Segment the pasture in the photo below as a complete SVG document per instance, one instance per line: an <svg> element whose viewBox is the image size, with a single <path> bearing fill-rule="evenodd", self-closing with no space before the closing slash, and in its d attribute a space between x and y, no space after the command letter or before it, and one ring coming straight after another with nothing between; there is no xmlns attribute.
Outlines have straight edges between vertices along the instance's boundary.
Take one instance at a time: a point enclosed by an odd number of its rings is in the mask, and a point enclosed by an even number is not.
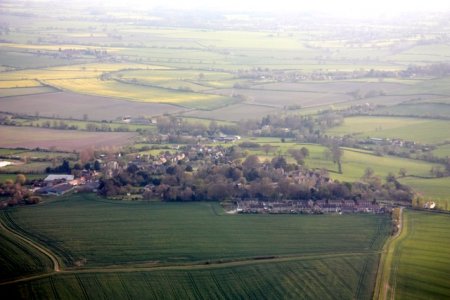
<svg viewBox="0 0 450 300"><path fill-rule="evenodd" d="M283 108L284 106L295 105L299 105L303 107L308 107L333 104L348 101L352 99L350 96L341 94L332 94L313 92L298 92L274 90L240 89L222 89L220 90L211 90L210 93L226 96L226 95L237 94L243 97L248 104L253 104L269 106L276 108Z"/></svg>
<svg viewBox="0 0 450 300"><path fill-rule="evenodd" d="M254 139L249 139L249 141L265 144L269 144L274 147L266 154L263 149L251 150L253 149L246 149L249 153L258 155L262 160L266 159L270 159L277 155L283 155L291 162L295 162L290 158L289 149L299 149L303 147L308 148L310 155L305 160L306 166L310 168L323 168L329 170L332 178L342 181L348 181L350 182L359 180L364 174L365 170L369 167L373 169L375 175L385 178L391 172L396 176L401 168L405 168L408 175L424 177L430 177L430 169L434 166L438 166L437 164L411 159L402 158L393 156L379 156L369 151L350 148L343 148L342 165L343 174L337 173L337 166L329 159L325 156L326 147L316 144L306 144L291 142L282 143L279 139L271 138L258 138Z"/></svg>
<svg viewBox="0 0 450 300"><path fill-rule="evenodd" d="M432 152L435 156L443 158L450 157L450 144L446 144L446 145L439 146L434 150Z"/></svg>
<svg viewBox="0 0 450 300"><path fill-rule="evenodd" d="M412 204L422 207L426 201L433 201L437 203L439 209L450 210L450 177L436 178L427 178L407 177L402 179L401 178L401 182L407 185L412 187L415 191L421 194L423 199L417 203Z"/></svg>
<svg viewBox="0 0 450 300"><path fill-rule="evenodd" d="M408 172L409 175L424 176L430 176L429 170L436 164L421 161L390 156L379 156L354 149L346 148L342 158L342 164L343 174L331 173L331 177L339 180L350 181L354 181L359 179L363 176L366 169L369 168L373 169L376 175L385 178L389 173L398 174L398 172L401 168L405 168ZM323 152L316 148L318 151L313 151L311 157L305 161L311 167L322 167L331 170L337 171L337 166L330 161L325 159Z"/></svg>
<svg viewBox="0 0 450 300"><path fill-rule="evenodd" d="M239 104L231 105L225 107L216 109L211 111L194 110L183 114L183 116L188 116L192 117L213 119L227 121L239 121L249 119L260 119L268 114L275 113L280 111L279 109L274 107L243 103Z"/></svg>
<svg viewBox="0 0 450 300"><path fill-rule="evenodd" d="M450 121L410 118L388 117L350 117L345 119L343 125L328 130L327 133L333 135L355 135L362 138L366 137L383 138L399 138L405 140L431 144L441 142L446 140L450 140Z"/></svg>
<svg viewBox="0 0 450 300"><path fill-rule="evenodd" d="M375 110L374 113L379 114L385 115L400 116L413 116L429 118L448 118L450 115L450 105L443 103L418 103L414 104L404 103L398 105L383 107ZM444 98L440 97L441 98L432 97L438 101L440 101Z"/></svg>
<svg viewBox="0 0 450 300"><path fill-rule="evenodd" d="M400 237L391 244L393 251L393 258L391 266L388 295L396 299L445 299L450 297L450 288L448 281L450 270L450 253L448 250L450 246L450 214L445 214L433 213L407 210L404 213L403 229Z"/></svg>
<svg viewBox="0 0 450 300"><path fill-rule="evenodd" d="M101 132L85 132L69 130L58 130L38 128L33 128L27 127L25 131L22 127L0 126L0 134L2 138L0 141L0 147L7 148L27 148L31 149L35 148L50 149L54 148L60 150L71 151L75 150L78 151L85 148L92 148L122 146L132 143L135 133Z"/></svg>

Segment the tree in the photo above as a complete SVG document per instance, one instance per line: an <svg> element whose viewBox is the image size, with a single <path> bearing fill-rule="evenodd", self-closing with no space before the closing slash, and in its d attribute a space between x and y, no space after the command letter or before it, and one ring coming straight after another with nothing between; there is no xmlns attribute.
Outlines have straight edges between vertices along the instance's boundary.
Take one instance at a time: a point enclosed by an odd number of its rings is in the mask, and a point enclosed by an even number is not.
<svg viewBox="0 0 450 300"><path fill-rule="evenodd" d="M94 170L96 171L100 171L101 167L100 162L97 160L95 160L94 165Z"/></svg>
<svg viewBox="0 0 450 300"><path fill-rule="evenodd" d="M269 144L264 144L262 147L262 148L266 155L270 154L268 153L271 152L274 148L275 147Z"/></svg>
<svg viewBox="0 0 450 300"><path fill-rule="evenodd" d="M94 155L94 150L91 148L85 148L87 149L83 149L80 153L80 160L82 164L84 164L88 163L88 162L93 160L95 156Z"/></svg>
<svg viewBox="0 0 450 300"><path fill-rule="evenodd" d="M302 151L298 149L289 149L289 151L288 151L292 157L296 160L297 164L302 165L304 164L304 156Z"/></svg>
<svg viewBox="0 0 450 300"><path fill-rule="evenodd" d="M300 150L304 158L309 157L309 153L310 154L308 149L306 147L302 147Z"/></svg>
<svg viewBox="0 0 450 300"><path fill-rule="evenodd" d="M339 174L342 174L342 157L344 154L340 146L334 143L329 147L331 158L334 161L332 162L338 165L338 170Z"/></svg>
<svg viewBox="0 0 450 300"><path fill-rule="evenodd" d="M26 176L22 174L18 174L16 177L16 181L15 182L21 185L24 185L26 181Z"/></svg>
<svg viewBox="0 0 450 300"><path fill-rule="evenodd" d="M242 166L248 170L255 168L256 168L260 165L260 161L257 155L249 155L245 160L242 165L244 165Z"/></svg>
<svg viewBox="0 0 450 300"><path fill-rule="evenodd" d="M287 163L285 158L281 156L276 156L278 157L274 157L271 162L274 168L277 169L282 168L280 169L285 169L287 165Z"/></svg>

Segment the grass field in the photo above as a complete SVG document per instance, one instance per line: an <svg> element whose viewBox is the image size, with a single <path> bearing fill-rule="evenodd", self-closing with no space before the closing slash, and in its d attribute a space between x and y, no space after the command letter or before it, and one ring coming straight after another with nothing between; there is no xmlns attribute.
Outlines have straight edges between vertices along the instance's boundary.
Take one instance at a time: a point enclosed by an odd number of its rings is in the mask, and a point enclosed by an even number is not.
<svg viewBox="0 0 450 300"><path fill-rule="evenodd" d="M450 272L450 253L448 250L450 246L450 214L443 214L413 211L406 210L404 214L403 230L400 236L391 246L394 250L393 259L391 270L388 295L396 299L448 299L450 296L450 286L448 280Z"/></svg>
<svg viewBox="0 0 450 300"><path fill-rule="evenodd" d="M421 202L430 200L435 201L440 209L450 210L450 177L425 179L421 178L408 177L402 179L401 182L410 186L416 191L420 193L424 196L424 201ZM423 205L425 203L419 203L419 205Z"/></svg>
<svg viewBox="0 0 450 300"><path fill-rule="evenodd" d="M330 94L322 92L301 92L277 90L236 89L221 89L211 91L209 92L221 95L229 95L233 93L241 95L245 98L247 103L252 104L271 106L275 108L280 108L291 105L300 105L303 107L308 107L345 102L351 100L350 96L343 94Z"/></svg>
<svg viewBox="0 0 450 300"><path fill-rule="evenodd" d="M221 120L230 121L239 121L249 119L260 119L268 114L279 112L279 108L276 108L268 106L264 106L248 104L243 103L241 104L232 105L211 111L201 111L197 110L189 112L183 115L195 117Z"/></svg>
<svg viewBox="0 0 450 300"><path fill-rule="evenodd" d="M6 166L6 167L1 168L1 171L7 173L30 173L34 174L39 173L44 173L46 168L50 166L51 166L51 162L30 162L28 163L20 163Z"/></svg>
<svg viewBox="0 0 450 300"><path fill-rule="evenodd" d="M16 118L15 121L21 126L35 126L41 127L46 124L50 124L51 127L57 127L61 123L65 124L68 126L76 126L78 130L86 130L89 124L94 124L99 127L106 126L113 131L118 130L133 131L144 130L150 132L156 132L156 126L151 124L147 125L142 125L125 123L117 121L115 122L107 122L89 121L85 121L65 119L55 119L38 117L40 118L32 120L26 119L20 119Z"/></svg>
<svg viewBox="0 0 450 300"><path fill-rule="evenodd" d="M393 138L400 138L406 140L410 140L422 143L435 143L444 141L450 139L450 121L409 118L387 117L351 117L345 119L343 125L331 129L327 131L329 134L336 135L354 134L360 137Z"/></svg>
<svg viewBox="0 0 450 300"><path fill-rule="evenodd" d="M448 118L450 115L450 104L436 103L423 103L411 104L403 103L403 104L385 107L377 109L374 112L377 114L381 114L397 116L412 116L427 117L431 118L436 117L441 117ZM432 98L439 102L444 98Z"/></svg>
<svg viewBox="0 0 450 300"><path fill-rule="evenodd" d="M422 176L430 176L429 171L434 164L417 160L407 159L389 156L379 156L349 149L345 149L342 160L343 175L335 173L331 174L332 177L340 180L353 181L360 179L368 167L372 168L374 170L375 174L384 178L391 172L397 174L400 169L405 168L411 175ZM306 161L309 166L322 167L332 170L337 170L337 167L330 161L325 160L322 153L319 152L313 153L310 160Z"/></svg>
<svg viewBox="0 0 450 300"><path fill-rule="evenodd" d="M11 180L15 181L17 174L0 174L0 183L2 183L6 181L7 180ZM29 180L38 179L42 179L47 175L42 174L27 174L26 177Z"/></svg>
<svg viewBox="0 0 450 300"><path fill-rule="evenodd" d="M438 148L432 151L433 155L443 158L450 157L450 144L446 144L446 145L436 147Z"/></svg>
<svg viewBox="0 0 450 300"><path fill-rule="evenodd" d="M349 148L344 148L342 160L342 164L343 174L338 174L336 165L330 159L326 159L324 154L326 147L316 144L304 144L292 142L281 143L279 139L273 138L257 138L248 140L263 144L270 144L274 148L268 153L268 157L263 149L253 150L247 150L249 153L258 155L263 159L268 158L269 160L274 156L280 154L286 156L290 161L289 149L299 149L305 146L309 151L310 155L305 160L306 165L311 168L324 168L331 171L330 176L336 179L350 182L360 179L364 174L365 170L369 167L373 169L375 174L384 178L391 172L397 175L400 168L405 168L409 175L428 177L430 176L430 169L438 164L434 164L418 160L408 159L391 156L378 156L369 151Z"/></svg>

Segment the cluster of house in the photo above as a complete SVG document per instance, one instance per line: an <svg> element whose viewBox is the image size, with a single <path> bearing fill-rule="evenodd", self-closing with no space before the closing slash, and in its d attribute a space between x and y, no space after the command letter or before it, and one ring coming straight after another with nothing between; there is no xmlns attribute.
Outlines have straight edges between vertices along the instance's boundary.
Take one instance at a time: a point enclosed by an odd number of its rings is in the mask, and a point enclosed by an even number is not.
<svg viewBox="0 0 450 300"><path fill-rule="evenodd" d="M141 116L137 117L127 116L123 116L121 119L122 122L128 124L147 125L153 124L157 124L157 120L153 118L154 119L148 119L144 117Z"/></svg>
<svg viewBox="0 0 450 300"><path fill-rule="evenodd" d="M428 209L435 209L436 207L436 203L432 201L430 201L426 202L423 206L423 208Z"/></svg>
<svg viewBox="0 0 450 300"><path fill-rule="evenodd" d="M143 170L155 170L159 169L163 172L167 163L176 163L180 161L188 162L197 160L200 154L203 159L208 158L217 160L225 157L225 151L223 147L219 146L199 145L186 146L181 152L179 146L175 146L170 150L177 150L174 152L161 149L161 153L157 155L143 154L138 154L129 159L128 165L134 165ZM102 162L102 169L106 177L109 178L113 177L119 174L127 166L123 166L116 160Z"/></svg>
<svg viewBox="0 0 450 300"><path fill-rule="evenodd" d="M387 208L368 201L338 200L321 200L297 201L289 200L270 202L265 202L254 200L237 201L237 213L248 214L311 214L332 213L336 213L340 214L345 213L374 213L378 214L387 212Z"/></svg>
<svg viewBox="0 0 450 300"><path fill-rule="evenodd" d="M231 142L231 143L241 139L241 137L236 135L235 136L231 136L222 134L220 134L216 136L210 136L209 139L213 142L223 142L227 143Z"/></svg>
<svg viewBox="0 0 450 300"><path fill-rule="evenodd" d="M390 146L401 147L411 149L421 150L426 151L430 150L428 145L420 145L413 141L403 140L398 138L388 139L390 138L385 138L371 137L364 141L363 143L367 144L371 144L383 146Z"/></svg>
<svg viewBox="0 0 450 300"><path fill-rule="evenodd" d="M91 191L95 191L98 187L97 172L89 170L83 170L80 177L77 178L73 175L57 174L51 174L46 177L41 184L33 189L33 193L41 195L49 195L60 196L65 194L76 189L83 190Z"/></svg>

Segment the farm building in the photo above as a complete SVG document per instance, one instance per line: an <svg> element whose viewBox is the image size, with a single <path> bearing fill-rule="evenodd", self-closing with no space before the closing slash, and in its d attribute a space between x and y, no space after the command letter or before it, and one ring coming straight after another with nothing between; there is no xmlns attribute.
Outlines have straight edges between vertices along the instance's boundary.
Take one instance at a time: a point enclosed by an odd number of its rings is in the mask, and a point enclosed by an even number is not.
<svg viewBox="0 0 450 300"><path fill-rule="evenodd" d="M53 195L60 196L65 194L70 191L75 187L70 184L64 183L56 185L45 187L37 190L36 193L43 195Z"/></svg>
<svg viewBox="0 0 450 300"><path fill-rule="evenodd" d="M44 182L62 181L64 180L66 181L70 181L74 180L74 176L73 175L55 174L49 174L44 180Z"/></svg>

